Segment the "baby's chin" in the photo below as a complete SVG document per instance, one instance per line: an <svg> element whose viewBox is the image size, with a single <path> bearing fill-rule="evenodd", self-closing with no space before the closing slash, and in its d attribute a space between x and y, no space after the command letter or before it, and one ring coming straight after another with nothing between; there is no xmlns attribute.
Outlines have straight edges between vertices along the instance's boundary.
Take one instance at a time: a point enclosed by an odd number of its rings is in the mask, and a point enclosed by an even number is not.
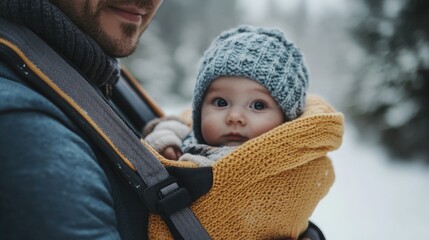
<svg viewBox="0 0 429 240"><path fill-rule="evenodd" d="M222 145L224 146L237 146L241 145L246 141L230 141L232 142L227 142Z"/></svg>

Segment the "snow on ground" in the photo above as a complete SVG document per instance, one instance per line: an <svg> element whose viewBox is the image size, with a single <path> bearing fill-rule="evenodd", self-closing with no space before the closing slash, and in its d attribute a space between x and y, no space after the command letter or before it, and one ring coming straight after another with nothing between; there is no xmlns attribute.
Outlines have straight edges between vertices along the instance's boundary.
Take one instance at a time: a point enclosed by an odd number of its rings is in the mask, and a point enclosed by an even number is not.
<svg viewBox="0 0 429 240"><path fill-rule="evenodd" d="M422 164L392 163L378 146L363 143L357 140L355 130L347 125L342 147L331 155L336 173L336 181L328 194L321 202L311 218L323 231L329 240L348 239L346 240L379 239L399 240L406 239L429 239L429 167Z"/></svg>

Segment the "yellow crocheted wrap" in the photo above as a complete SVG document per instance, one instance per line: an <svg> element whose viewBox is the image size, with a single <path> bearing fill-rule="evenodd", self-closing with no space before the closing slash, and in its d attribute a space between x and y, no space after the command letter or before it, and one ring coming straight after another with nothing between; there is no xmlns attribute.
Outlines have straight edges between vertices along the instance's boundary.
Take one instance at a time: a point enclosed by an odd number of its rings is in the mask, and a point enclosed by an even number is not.
<svg viewBox="0 0 429 240"><path fill-rule="evenodd" d="M341 145L343 133L343 115L335 110L320 98L316 96L309 96L307 100L307 106L302 116L295 120L285 123L269 132L247 142L228 155L216 162L213 167L213 185L210 191L192 205L192 210L213 239L271 239L289 237L295 238L307 228L309 218L320 200L326 195L334 180L334 174L333 167L327 153L336 149ZM160 217L151 215L149 227L149 239L172 239L169 231L162 221ZM196 167L192 163L166 160L154 151L164 165L187 167Z"/></svg>

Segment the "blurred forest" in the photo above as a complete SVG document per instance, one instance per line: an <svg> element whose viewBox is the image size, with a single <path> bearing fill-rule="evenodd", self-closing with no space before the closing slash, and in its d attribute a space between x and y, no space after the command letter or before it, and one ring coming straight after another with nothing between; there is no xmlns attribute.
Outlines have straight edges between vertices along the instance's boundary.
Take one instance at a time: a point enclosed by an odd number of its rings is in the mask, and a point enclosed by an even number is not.
<svg viewBox="0 0 429 240"><path fill-rule="evenodd" d="M122 61L136 76L154 99L165 109L183 108L190 105L196 72L197 63L212 39L222 31L244 23L260 26L278 27L302 50L310 71L310 93L321 95L335 107L345 113L347 119L358 131L366 141L376 141L382 144L393 159L400 159L405 161L419 159L429 163L429 107L429 91L428 87L429 75L429 1L425 0L271 0L182 0L180 1L164 1L154 21L143 35L140 45L136 53Z"/></svg>
<svg viewBox="0 0 429 240"><path fill-rule="evenodd" d="M366 0L362 2L365 8L359 19L356 27L350 30L354 38L365 51L366 61L359 67L350 100L351 105L350 112L352 118L365 133L375 133L391 154L399 159L420 158L429 163L429 0L409 0L405 1L391 0Z"/></svg>

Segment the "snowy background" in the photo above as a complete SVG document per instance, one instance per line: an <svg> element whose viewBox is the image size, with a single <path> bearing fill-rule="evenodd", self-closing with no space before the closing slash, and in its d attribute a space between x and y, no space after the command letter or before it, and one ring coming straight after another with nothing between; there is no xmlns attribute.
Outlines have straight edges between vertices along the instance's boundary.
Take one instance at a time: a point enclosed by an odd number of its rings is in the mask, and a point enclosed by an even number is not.
<svg viewBox="0 0 429 240"><path fill-rule="evenodd" d="M358 139L356 135L356 129L347 125L342 147L331 155L336 173L336 181L328 194L320 203L313 215L312 219L323 231L328 240L388 239L392 240L415 239L429 239L429 224L428 220L429 212L429 170L427 166L420 163L392 163L380 147Z"/></svg>
<svg viewBox="0 0 429 240"><path fill-rule="evenodd" d="M144 35L137 53L124 61L166 113L177 113L189 104L194 82L197 62L210 41L223 30L245 23L263 26L271 26L280 27L302 50L311 73L310 93L317 94L328 100L335 108L346 113L348 108L348 96L354 91L351 87L356 79L357 70L368 58L350 34L354 17L359 8L358 0L221 0L217 1L203 0L183 0L179 1L164 1L157 18ZM311 220L319 226L329 240L380 239L398 240L409 239L429 239L429 165L418 159L397 159L387 154L375 137L364 137L346 114L346 125L343 143L340 149L330 154L336 171L336 181L328 194L320 203ZM386 1L388 12L395 12L399 7L400 0ZM402 120L393 116L392 121L397 123ZM363 97L370 99L370 95L364 93ZM407 117L401 111L398 116ZM374 92L382 95L388 92ZM420 109L411 109L414 113Z"/></svg>

